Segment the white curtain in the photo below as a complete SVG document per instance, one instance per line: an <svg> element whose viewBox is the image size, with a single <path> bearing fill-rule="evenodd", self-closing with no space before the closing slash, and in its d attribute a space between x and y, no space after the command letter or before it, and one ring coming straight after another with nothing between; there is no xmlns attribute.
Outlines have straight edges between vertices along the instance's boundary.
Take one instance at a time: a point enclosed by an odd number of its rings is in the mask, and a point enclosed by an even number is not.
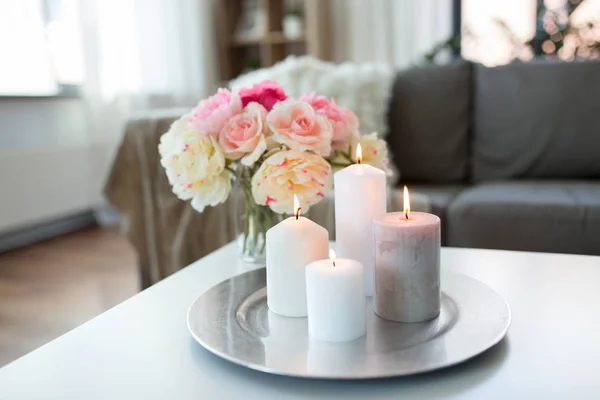
<svg viewBox="0 0 600 400"><path fill-rule="evenodd" d="M82 0L80 4L84 49L85 80L83 94L88 106L91 132L95 140L101 140L120 134L124 122L133 112L156 108L183 106L191 106L214 89L217 79L213 2L200 0Z"/></svg>
<svg viewBox="0 0 600 400"><path fill-rule="evenodd" d="M452 0L332 0L331 5L333 44L333 55L335 62L352 61L358 62L377 61L388 62L399 68L420 62L425 54L436 44L447 39L452 33Z"/></svg>
<svg viewBox="0 0 600 400"><path fill-rule="evenodd" d="M152 109L183 107L190 108L215 89L217 82L217 66L213 1L201 0L79 0L84 51L83 58L85 74L82 92L87 121L89 177L94 181L92 190L100 201L95 203L94 208L101 223L112 220L112 215L100 194L128 119L152 113ZM174 113L182 112L179 108Z"/></svg>

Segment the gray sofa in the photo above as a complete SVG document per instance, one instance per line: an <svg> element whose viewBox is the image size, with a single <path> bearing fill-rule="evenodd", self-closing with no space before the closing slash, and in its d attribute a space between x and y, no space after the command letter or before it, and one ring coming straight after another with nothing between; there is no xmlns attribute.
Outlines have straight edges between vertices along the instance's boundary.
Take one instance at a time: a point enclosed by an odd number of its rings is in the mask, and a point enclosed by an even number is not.
<svg viewBox="0 0 600 400"><path fill-rule="evenodd" d="M389 108L389 145L401 173L401 184L407 183L414 192L427 195L433 212L443 219L443 244L453 246L573 253L600 254L600 118L600 62L561 64L519 64L490 69L464 62L446 66L407 70L397 75ZM160 137L183 111L175 110L146 116L130 121L105 186L105 194L115 208L127 216L129 236L138 253L144 288L156 282L232 240L235 234L231 200L200 214L172 194L156 150ZM330 221L319 221L333 230Z"/></svg>
<svg viewBox="0 0 600 400"><path fill-rule="evenodd" d="M390 133L388 139L396 163L400 170L403 184L430 197L433 210L443 220L443 244L450 246L570 253L600 254L600 61L567 63L531 62L491 68L463 61L446 66L411 69L397 74L389 110Z"/></svg>

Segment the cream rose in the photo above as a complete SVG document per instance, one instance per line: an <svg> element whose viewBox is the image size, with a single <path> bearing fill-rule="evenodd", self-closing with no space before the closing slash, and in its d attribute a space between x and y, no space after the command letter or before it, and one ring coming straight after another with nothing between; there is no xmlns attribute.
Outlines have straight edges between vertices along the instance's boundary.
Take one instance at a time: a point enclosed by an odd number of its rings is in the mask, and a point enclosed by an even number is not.
<svg viewBox="0 0 600 400"><path fill-rule="evenodd" d="M283 101L276 103L271 111L267 114L267 123L273 134L275 141L288 147L293 150L302 151L312 151L321 156L326 157L330 155L333 132L332 126L325 116L317 114L311 105L303 101L292 99L288 99Z"/></svg>
<svg viewBox="0 0 600 400"><path fill-rule="evenodd" d="M248 105L241 114L236 115L227 122L219 134L219 143L225 155L228 159L235 160L241 159L243 165L250 166L256 162L267 148L267 143L265 138L268 128L265 120L267 112L263 106L254 102Z"/></svg>
<svg viewBox="0 0 600 400"><path fill-rule="evenodd" d="M177 145L177 141L181 136L187 132L192 132L193 130L188 127L188 122L191 115L189 113L174 121L171 125L168 131L161 136L159 146L158 145L159 154L163 157L170 153L174 151Z"/></svg>
<svg viewBox="0 0 600 400"><path fill-rule="evenodd" d="M373 132L373 133L355 138L352 144L352 158L356 161L356 148L357 143L361 143L362 153L362 162L371 165L384 171L389 177L392 173L389 164L388 149L385 141L377 138L377 133Z"/></svg>
<svg viewBox="0 0 600 400"><path fill-rule="evenodd" d="M161 164L165 169L173 191L180 199L187 200L192 199L192 205L197 209L202 210L205 205L214 205L225 200L231 188L231 183L226 184L223 180L225 178L229 179L229 173L224 170L225 164L225 158L214 137L183 129L183 131L177 133L176 137L165 138L161 151Z"/></svg>
<svg viewBox="0 0 600 400"><path fill-rule="evenodd" d="M331 167L323 158L315 154L294 150L278 152L267 158L252 178L252 193L256 204L269 206L275 213L293 213L293 195L296 194L305 213L310 206L319 202L329 191L331 187Z"/></svg>

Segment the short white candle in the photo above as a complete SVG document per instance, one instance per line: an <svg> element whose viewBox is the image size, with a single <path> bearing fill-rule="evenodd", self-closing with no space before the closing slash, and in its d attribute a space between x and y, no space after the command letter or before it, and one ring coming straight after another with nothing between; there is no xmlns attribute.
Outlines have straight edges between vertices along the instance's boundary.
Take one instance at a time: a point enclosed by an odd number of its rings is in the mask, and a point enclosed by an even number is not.
<svg viewBox="0 0 600 400"><path fill-rule="evenodd" d="M286 219L267 231L266 236L266 264L267 286L267 303L270 310L279 315L290 317L307 317L305 274L305 268L308 263L328 257L328 233L326 229L304 217L296 215Z"/></svg>
<svg viewBox="0 0 600 400"><path fill-rule="evenodd" d="M375 256L375 283L374 310L376 314L386 319L399 322L419 322L438 317L440 310L440 220L436 215L426 213L410 212L410 207L405 205L405 213L389 213L374 220ZM405 187L405 204L408 204L408 192Z"/></svg>
<svg viewBox="0 0 600 400"><path fill-rule="evenodd" d="M353 340L366 334L366 317L365 312L366 302L364 292L364 269L360 262L348 259L327 259L310 263L306 268L306 282L308 313L308 329L311 336L317 339L330 342L340 342Z"/></svg>
<svg viewBox="0 0 600 400"><path fill-rule="evenodd" d="M357 260L365 267L365 296L373 296L373 272L374 260L373 237L373 219L386 214L386 176L383 170L364 164L355 164L338 171L334 176L335 204L336 248L339 257ZM357 150L357 158L359 161L359 150Z"/></svg>

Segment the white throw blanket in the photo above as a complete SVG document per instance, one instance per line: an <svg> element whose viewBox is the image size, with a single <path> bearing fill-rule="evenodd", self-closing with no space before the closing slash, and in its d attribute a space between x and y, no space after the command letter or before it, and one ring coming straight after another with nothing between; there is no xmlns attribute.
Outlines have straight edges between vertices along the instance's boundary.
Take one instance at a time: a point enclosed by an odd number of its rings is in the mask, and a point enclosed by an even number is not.
<svg viewBox="0 0 600 400"><path fill-rule="evenodd" d="M282 86L287 94L294 97L313 92L330 98L334 97L337 103L354 111L360 122L360 133L366 133L377 132L382 139L388 132L387 116L388 108L394 76L394 69L391 65L384 63L353 63L349 62L337 64L321 61L310 56L290 56L272 67L260 69L241 76L230 82L231 89L238 90L243 87L247 87L266 79L275 81Z"/></svg>

